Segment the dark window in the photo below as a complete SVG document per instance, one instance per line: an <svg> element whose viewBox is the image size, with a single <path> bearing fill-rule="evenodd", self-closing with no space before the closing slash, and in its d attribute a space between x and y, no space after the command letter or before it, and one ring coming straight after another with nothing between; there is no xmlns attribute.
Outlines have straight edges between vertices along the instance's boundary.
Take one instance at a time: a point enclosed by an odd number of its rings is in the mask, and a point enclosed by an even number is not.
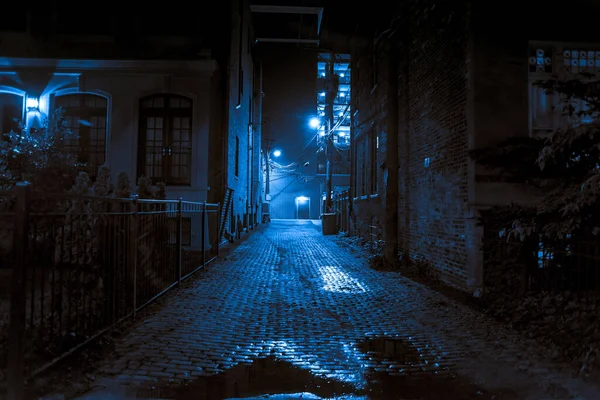
<svg viewBox="0 0 600 400"><path fill-rule="evenodd" d="M235 176L239 176L239 138L240 137L236 136L235 141Z"/></svg>
<svg viewBox="0 0 600 400"><path fill-rule="evenodd" d="M22 119L23 111L23 96L7 93L0 93L0 126L2 137L7 138L9 133L13 130L18 131L18 126Z"/></svg>
<svg viewBox="0 0 600 400"><path fill-rule="evenodd" d="M185 186L191 184L192 126L192 100L182 96L164 94L166 95L156 95L145 98L140 101L140 126L138 146L138 176L143 175L150 178L154 183L163 182L168 185L180 185Z"/></svg>
<svg viewBox="0 0 600 400"><path fill-rule="evenodd" d="M369 131L359 136L356 141L356 165L357 169L356 180L356 185L357 195L362 196L377 193L378 188L377 153L377 137L373 131Z"/></svg>
<svg viewBox="0 0 600 400"><path fill-rule="evenodd" d="M99 166L102 166L106 160L107 119L107 99L98 95L88 94L70 94L55 97L55 107L64 109L66 122L73 135L65 143L65 147L71 154L77 158L77 161L85 165L88 173L92 178L96 175Z"/></svg>

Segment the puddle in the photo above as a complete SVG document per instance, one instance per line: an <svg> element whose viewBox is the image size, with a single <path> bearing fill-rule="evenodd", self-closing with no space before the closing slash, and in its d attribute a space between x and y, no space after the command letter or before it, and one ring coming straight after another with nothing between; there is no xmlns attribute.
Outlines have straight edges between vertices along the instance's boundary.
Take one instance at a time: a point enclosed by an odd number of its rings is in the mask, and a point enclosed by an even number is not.
<svg viewBox="0 0 600 400"><path fill-rule="evenodd" d="M306 399L333 398L347 394L352 394L356 392L355 388L352 384L317 377L306 369L297 367L290 363L270 357L256 360L249 364L240 364L216 375L205 377L201 377L185 386L170 387L139 390L136 394L136 398L153 398L187 400L204 400L257 397L264 398L299 398ZM277 395L280 394L296 394L296 396L280 396L268 397L264 395Z"/></svg>
<svg viewBox="0 0 600 400"><path fill-rule="evenodd" d="M139 389L127 398L146 399L206 400L219 399L362 399L408 399L435 400L442 399L465 400L512 400L520 398L514 392L507 390L488 392L458 377L454 377L447 369L445 373L439 373L445 369L434 364L441 359L434 349L429 347L417 347L406 341L393 338L369 338L357 344L357 349L365 356L364 373L362 377L366 382L356 384L318 377L312 374L310 370L272 357L258 359L250 363L240 364L219 374L205 377L200 377L186 385L177 385L145 389Z"/></svg>
<svg viewBox="0 0 600 400"><path fill-rule="evenodd" d="M388 361L398 368L407 367L424 364L429 362L424 351L402 339L388 338L369 338L358 343L357 348L365 354L373 357L382 362Z"/></svg>
<svg viewBox="0 0 600 400"><path fill-rule="evenodd" d="M376 362L366 373L367 384L366 389L366 399L411 399L430 400L444 399L467 400L475 399L486 400L515 400L519 398L515 392L509 389L498 390L492 393L476 386L464 379L451 374L448 368L444 366L438 350L428 346L416 346L404 339L388 338L371 338L361 341L357 346L370 360Z"/></svg>

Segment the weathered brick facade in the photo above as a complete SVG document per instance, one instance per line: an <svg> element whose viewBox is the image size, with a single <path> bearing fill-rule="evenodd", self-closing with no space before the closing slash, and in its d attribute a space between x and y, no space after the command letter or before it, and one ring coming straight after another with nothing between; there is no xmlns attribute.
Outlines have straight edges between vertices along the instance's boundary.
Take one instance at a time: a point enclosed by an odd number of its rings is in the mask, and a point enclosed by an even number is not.
<svg viewBox="0 0 600 400"><path fill-rule="evenodd" d="M396 43L400 61L397 66L399 75L399 159L400 165L399 194L399 244L403 252L411 256L428 262L449 281L458 285L466 281L465 267L467 255L465 242L468 192L467 177L468 166L467 111L467 7L463 4L454 4L451 9L437 9L428 16L430 22L425 26L417 26L416 22L403 28L404 43ZM376 189L365 192L360 186L360 178L354 180L357 185L355 205L356 227L359 231L371 233L370 227L377 226L383 231L386 175L386 87L386 50L379 44L357 52L353 57L355 68L354 85L355 107L358 111L355 120L354 140L360 142L362 135L376 135L376 149L369 154L376 157L375 170L369 178L377 180ZM355 150L356 170L358 175L365 168L361 164L361 152ZM449 22L442 21L451 11L455 17ZM444 34L432 31L444 25Z"/></svg>
<svg viewBox="0 0 600 400"><path fill-rule="evenodd" d="M528 41L532 39L556 38L561 19L559 13L544 12L544 22L537 21L533 12L513 13L513 9L491 13L484 5L469 1L444 2L430 1L405 1L398 10L398 15L408 15L409 19L397 19L389 29L389 19L375 27L362 37L376 37L380 32L395 30L394 35L375 42L371 39L356 39L353 54L353 104L357 112L353 122L354 188L355 230L360 235L375 221L385 221L386 139L386 122L389 111L386 106L386 61L391 53L395 54L398 80L398 155L399 159L398 222L398 242L401 254L424 262L449 284L476 292L482 283L481 229L476 226L477 210L496 204L505 204L512 201L535 201L535 193L522 185L499 182L471 160L468 154L470 149L492 145L510 136L529 135L528 67ZM364 174L365 159L374 155L361 152L361 138L368 134L377 136L379 145L375 153L377 173L368 175L367 179L376 180L375 190L365 191L360 174ZM506 37L506 20L513 20L512 36ZM391 41L392 52L384 51L385 40ZM570 26L562 24L563 32L567 32ZM582 30L579 37L586 37Z"/></svg>
<svg viewBox="0 0 600 400"><path fill-rule="evenodd" d="M253 212L250 201L252 184L252 143L258 124L254 124L253 108L254 104L254 65L251 53L250 29L251 17L249 8L244 0L238 0L234 3L241 2L242 6L234 7L232 29L229 66L228 111L229 115L227 131L227 186L232 189L234 194L232 207L231 232L237 232L239 222L246 228L249 224L248 216Z"/></svg>

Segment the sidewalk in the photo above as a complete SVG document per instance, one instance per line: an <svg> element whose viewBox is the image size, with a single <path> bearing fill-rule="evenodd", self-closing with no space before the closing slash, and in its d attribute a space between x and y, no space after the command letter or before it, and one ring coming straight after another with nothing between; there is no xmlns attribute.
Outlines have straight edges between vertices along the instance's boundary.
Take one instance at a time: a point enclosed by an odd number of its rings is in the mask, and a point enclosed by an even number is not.
<svg viewBox="0 0 600 400"><path fill-rule="evenodd" d="M353 386L360 395L373 386L374 376L395 377L408 385L407 378L464 382L483 393L494 394L496 399L600 399L600 387L571 377L569 370L546 361L526 343L520 343L518 335L459 303L393 272L374 271L368 267L365 258L337 244L334 238L321 235L319 226L310 221L274 221L265 227L261 227L167 301L159 312L139 322L116 347L116 352L95 374L94 391L80 398L109 398L109 391L124 399L122 385L156 388L165 385L175 388L187 383L193 386L207 377L229 369L233 371L256 360L270 356L346 388ZM253 372L239 372L236 382L251 381Z"/></svg>

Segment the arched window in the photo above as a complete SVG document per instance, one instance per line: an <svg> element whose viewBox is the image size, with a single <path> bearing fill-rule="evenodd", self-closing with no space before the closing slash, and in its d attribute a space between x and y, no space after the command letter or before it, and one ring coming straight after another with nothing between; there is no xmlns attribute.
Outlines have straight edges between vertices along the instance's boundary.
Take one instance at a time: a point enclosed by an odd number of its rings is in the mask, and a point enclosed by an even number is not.
<svg viewBox="0 0 600 400"><path fill-rule="evenodd" d="M140 126L138 146L138 176L143 175L152 179L154 183L163 182L169 185L191 185L191 178L192 100L183 96L167 94L161 94L144 98L140 102Z"/></svg>
<svg viewBox="0 0 600 400"><path fill-rule="evenodd" d="M107 117L107 98L92 94L77 93L77 94L60 95L55 97L55 107L64 109L66 121L73 135L65 145L67 150L76 157L79 162L86 165L88 172L91 177L95 177L99 167L105 163L106 159Z"/></svg>

